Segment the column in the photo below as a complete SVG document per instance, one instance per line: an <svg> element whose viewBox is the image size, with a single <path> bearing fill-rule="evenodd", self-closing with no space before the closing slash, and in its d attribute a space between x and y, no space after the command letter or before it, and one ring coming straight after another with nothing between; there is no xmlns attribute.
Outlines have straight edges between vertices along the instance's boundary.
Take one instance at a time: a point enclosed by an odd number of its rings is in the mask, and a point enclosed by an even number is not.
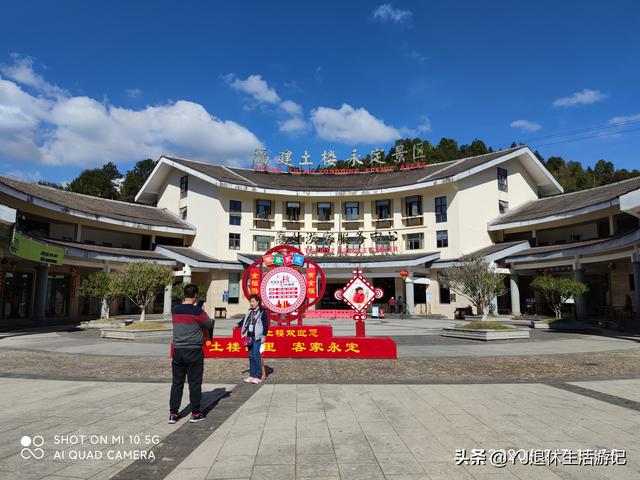
<svg viewBox="0 0 640 480"><path fill-rule="evenodd" d="M632 267L634 280L635 298L634 307L636 314L636 319L640 322L640 254L635 253L632 258Z"/></svg>
<svg viewBox="0 0 640 480"><path fill-rule="evenodd" d="M46 300L48 282L49 264L36 267L35 292L35 296L33 316L34 320L42 320L45 318Z"/></svg>
<svg viewBox="0 0 640 480"><path fill-rule="evenodd" d="M163 307L163 315L167 315L171 314L172 302L172 283L169 283L165 288L164 292Z"/></svg>
<svg viewBox="0 0 640 480"><path fill-rule="evenodd" d="M192 281L191 272L191 268L190 266L185 264L183 267L183 282L185 286L191 283Z"/></svg>
<svg viewBox="0 0 640 480"><path fill-rule="evenodd" d="M406 302L407 314L411 317L414 313L414 285L413 280L411 276L413 272L409 272L409 276L407 276L405 281L406 287L406 296L405 300Z"/></svg>
<svg viewBox="0 0 640 480"><path fill-rule="evenodd" d="M575 300L576 314L577 320L581 321L585 321L587 317L587 304L585 295L579 295ZM582 283L585 283L585 272L584 268L580 263L576 262L574 266L574 279Z"/></svg>
<svg viewBox="0 0 640 480"><path fill-rule="evenodd" d="M509 281L510 279L510 289L511 307L511 311L512 315L521 315L520 304L519 280L517 271L513 270L510 270Z"/></svg>
<svg viewBox="0 0 640 480"><path fill-rule="evenodd" d="M497 296L494 296L491 301L491 311L494 313L492 314L498 315L498 301Z"/></svg>

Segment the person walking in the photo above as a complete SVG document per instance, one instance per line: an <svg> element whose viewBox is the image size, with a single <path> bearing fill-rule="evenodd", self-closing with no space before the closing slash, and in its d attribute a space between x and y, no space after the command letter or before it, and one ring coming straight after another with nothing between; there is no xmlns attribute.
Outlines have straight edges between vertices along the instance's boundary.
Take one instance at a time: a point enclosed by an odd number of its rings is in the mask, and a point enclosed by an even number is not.
<svg viewBox="0 0 640 480"><path fill-rule="evenodd" d="M395 313L396 299L392 296L389 300L388 302L390 313Z"/></svg>
<svg viewBox="0 0 640 480"><path fill-rule="evenodd" d="M402 315L404 315L404 304L403 297L401 296L399 296L397 300L397 304L398 312L399 313Z"/></svg>
<svg viewBox="0 0 640 480"><path fill-rule="evenodd" d="M262 370L261 347L268 334L269 322L268 311L262 307L260 297L254 294L249 297L250 308L242 320L236 325L241 328L241 334L245 339L244 344L248 351L249 365L249 377L243 380L248 383L258 384L262 382Z"/></svg>
<svg viewBox="0 0 640 480"><path fill-rule="evenodd" d="M179 411L182 398L185 379L187 376L189 385L189 394L192 413L190 423L196 423L204 420L205 416L201 411L201 392L204 364L204 355L202 347L204 339L203 329L213 330L214 322L202 309L203 301L198 301L199 288L195 285L189 284L184 287L184 298L183 303L174 306L172 310L173 337L172 382L170 397L170 405L169 424L175 424L179 418Z"/></svg>

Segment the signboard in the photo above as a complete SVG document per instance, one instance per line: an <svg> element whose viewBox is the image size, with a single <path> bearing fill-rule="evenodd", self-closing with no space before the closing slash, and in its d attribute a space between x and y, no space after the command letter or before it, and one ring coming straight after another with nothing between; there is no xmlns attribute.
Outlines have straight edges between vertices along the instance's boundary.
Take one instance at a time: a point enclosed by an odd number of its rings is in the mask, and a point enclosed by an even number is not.
<svg viewBox="0 0 640 480"><path fill-rule="evenodd" d="M33 240L21 234L14 230L13 237L10 246L10 252L14 255L29 260L56 265L60 265L63 263L64 249Z"/></svg>
<svg viewBox="0 0 640 480"><path fill-rule="evenodd" d="M283 314L290 313L298 309L305 300L307 285L305 278L296 270L290 267L278 267L268 272L263 278L260 287L260 296L265 307L270 311Z"/></svg>

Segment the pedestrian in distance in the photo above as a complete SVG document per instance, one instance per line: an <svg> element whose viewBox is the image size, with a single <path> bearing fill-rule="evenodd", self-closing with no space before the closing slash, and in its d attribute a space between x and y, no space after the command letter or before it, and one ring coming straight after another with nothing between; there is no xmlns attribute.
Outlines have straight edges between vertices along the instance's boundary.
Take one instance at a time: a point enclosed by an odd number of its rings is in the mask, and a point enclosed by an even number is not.
<svg viewBox="0 0 640 480"><path fill-rule="evenodd" d="M179 418L179 411L186 376L189 384L189 393L191 408L191 423L196 423L205 419L205 415L201 411L202 384L204 365L204 354L202 346L204 341L204 328L212 332L215 323L202 309L203 301L198 301L199 288L195 285L189 284L184 287L184 299L182 303L173 307L172 312L173 336L172 383L170 397L170 405L169 424L175 424Z"/></svg>
<svg viewBox="0 0 640 480"><path fill-rule="evenodd" d="M258 295L254 294L249 297L250 308L240 322L238 322L237 327L241 328L241 334L244 339L244 344L248 351L249 365L249 377L243 380L248 383L258 384L262 382L262 363L261 354L264 349L264 342L268 334L269 322L269 318L268 311L262 307L261 300Z"/></svg>

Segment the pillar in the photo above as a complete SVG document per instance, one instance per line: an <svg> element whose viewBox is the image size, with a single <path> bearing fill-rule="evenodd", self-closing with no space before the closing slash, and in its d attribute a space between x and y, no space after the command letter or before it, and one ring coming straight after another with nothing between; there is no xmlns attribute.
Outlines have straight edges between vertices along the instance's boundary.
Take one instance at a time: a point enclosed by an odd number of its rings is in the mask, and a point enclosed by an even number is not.
<svg viewBox="0 0 640 480"><path fill-rule="evenodd" d="M405 299L407 311L407 315L412 316L414 313L414 285L413 280L411 276L412 272L409 272L409 276L407 276L405 281L406 287L406 294Z"/></svg>
<svg viewBox="0 0 640 480"><path fill-rule="evenodd" d="M171 314L172 302L172 283L169 283L165 288L164 292L163 309L163 314L166 315Z"/></svg>
<svg viewBox="0 0 640 480"><path fill-rule="evenodd" d="M491 301L491 310L493 314L498 315L498 301L497 296L494 296Z"/></svg>
<svg viewBox="0 0 640 480"><path fill-rule="evenodd" d="M191 283L192 281L191 273L191 268L190 266L185 264L183 268L183 283L186 285Z"/></svg>
<svg viewBox="0 0 640 480"><path fill-rule="evenodd" d="M636 319L640 322L640 254L634 254L632 260L632 264L634 283L635 299L634 306L636 314Z"/></svg>
<svg viewBox="0 0 640 480"><path fill-rule="evenodd" d="M576 314L577 320L581 321L585 321L587 317L587 304L585 295L579 295L575 300ZM580 263L576 263L574 267L574 279L579 282L585 283L585 272L584 268Z"/></svg>
<svg viewBox="0 0 640 480"><path fill-rule="evenodd" d="M49 265L48 264L36 267L35 292L35 296L33 318L36 320L43 320L45 317L46 303L47 289L48 285Z"/></svg>
<svg viewBox="0 0 640 480"><path fill-rule="evenodd" d="M519 279L517 271L511 270L509 275L510 287L511 309L512 315L521 315L520 304Z"/></svg>

